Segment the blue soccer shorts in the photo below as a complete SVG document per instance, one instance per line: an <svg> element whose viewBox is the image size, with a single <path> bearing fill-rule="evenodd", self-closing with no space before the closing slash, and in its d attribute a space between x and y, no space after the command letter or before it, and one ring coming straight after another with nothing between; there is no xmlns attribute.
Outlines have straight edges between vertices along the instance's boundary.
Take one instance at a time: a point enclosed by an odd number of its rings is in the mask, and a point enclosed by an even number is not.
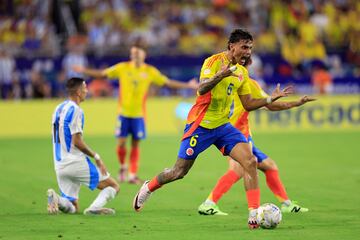
<svg viewBox="0 0 360 240"><path fill-rule="evenodd" d="M126 137L130 134L132 135L133 139L138 140L147 138L146 137L145 123L144 118L140 117L141 118L130 118L119 115L118 118L118 126L116 129L116 137L120 138L121 137Z"/></svg>
<svg viewBox="0 0 360 240"><path fill-rule="evenodd" d="M234 127L229 123L225 124L213 129L209 129L198 126L192 134L188 137L182 140L178 154L178 157L183 159L190 160L194 160L202 152L208 148L213 144L225 155L229 155L234 146L238 143L242 142L246 143L248 142L246 138L239 130ZM186 133L190 128L192 124L187 124L185 128L184 133Z"/></svg>
<svg viewBox="0 0 360 240"><path fill-rule="evenodd" d="M264 160L268 158L269 157L258 148L256 147L254 142L251 136L249 136L248 141L251 145L252 147L252 151L255 156L256 156L258 164L259 163L260 163Z"/></svg>

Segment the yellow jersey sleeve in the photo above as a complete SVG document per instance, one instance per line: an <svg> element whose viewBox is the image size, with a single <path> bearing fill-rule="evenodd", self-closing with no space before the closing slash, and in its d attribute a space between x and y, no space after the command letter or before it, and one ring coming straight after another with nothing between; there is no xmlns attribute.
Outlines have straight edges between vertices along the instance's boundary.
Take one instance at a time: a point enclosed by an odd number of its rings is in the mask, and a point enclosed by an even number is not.
<svg viewBox="0 0 360 240"><path fill-rule="evenodd" d="M239 76L239 80L242 81L243 81L241 85L238 89L238 95L244 95L251 94L250 81L250 80L247 69L245 67L241 66L240 67L241 71L241 75Z"/></svg>
<svg viewBox="0 0 360 240"><path fill-rule="evenodd" d="M151 67L149 73L151 80L151 82L159 86L163 86L168 80L168 78L164 75L157 69L155 67Z"/></svg>
<svg viewBox="0 0 360 240"><path fill-rule="evenodd" d="M253 79L250 79L251 91L252 98L257 98L257 99L261 98L265 98L269 96L261 87L258 83L258 82Z"/></svg>
<svg viewBox="0 0 360 240"><path fill-rule="evenodd" d="M112 79L119 78L120 75L124 64L123 63L120 63L116 64L110 67L105 69L104 71L103 69L103 72L106 76L107 78Z"/></svg>
<svg viewBox="0 0 360 240"><path fill-rule="evenodd" d="M210 57L205 60L202 66L200 74L200 80L205 79L211 78L218 72L221 67L221 61L218 60L220 60L222 56L219 54L218 54Z"/></svg>

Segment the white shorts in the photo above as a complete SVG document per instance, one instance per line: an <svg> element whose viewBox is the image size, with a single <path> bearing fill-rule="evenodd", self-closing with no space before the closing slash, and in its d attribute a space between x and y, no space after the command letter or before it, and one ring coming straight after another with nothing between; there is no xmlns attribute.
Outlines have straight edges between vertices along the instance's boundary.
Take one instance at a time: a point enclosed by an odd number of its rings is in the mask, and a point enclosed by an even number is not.
<svg viewBox="0 0 360 240"><path fill-rule="evenodd" d="M109 173L105 176L101 174L100 170L91 162L89 158L84 161L77 161L70 164L63 168L56 171L57 179L61 194L61 196L73 201L77 200L79 195L80 185L84 185L88 186L92 191L97 187L98 183L109 178L110 174Z"/></svg>

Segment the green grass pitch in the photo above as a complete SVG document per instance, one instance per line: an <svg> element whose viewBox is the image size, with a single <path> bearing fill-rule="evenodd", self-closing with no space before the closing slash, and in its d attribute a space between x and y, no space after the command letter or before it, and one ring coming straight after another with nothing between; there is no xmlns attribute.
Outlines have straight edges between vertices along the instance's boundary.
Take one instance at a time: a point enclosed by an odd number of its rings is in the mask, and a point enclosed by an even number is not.
<svg viewBox="0 0 360 240"><path fill-rule="evenodd" d="M304 133L292 133L256 134L254 138L256 145L276 161L280 169L281 176L290 197L311 209L309 213L283 215L283 220L276 230L260 230L250 231L247 227L247 210L242 181L235 185L223 198L219 203L222 210L231 214L225 217L201 216L197 213L197 206L205 199L217 180L227 170L227 162L214 147L200 155L189 174L182 180L166 185L152 196L141 213L134 212L131 206L133 197L140 186L122 184L119 195L107 206L115 208L118 213L114 216L83 216L83 214L50 216L46 214L46 190L51 187L57 190L57 186L53 166L51 138L0 138L0 239L303 239L358 239L360 235L360 132ZM140 177L150 178L175 162L178 149L180 136L150 136L142 143L141 154ZM84 137L88 144L101 154L112 175L116 177L118 166L115 154L115 139L111 136ZM83 186L80 195L80 207L83 211L96 196L98 192L92 192ZM269 202L278 203L266 186L263 174L259 173L261 185L261 203Z"/></svg>

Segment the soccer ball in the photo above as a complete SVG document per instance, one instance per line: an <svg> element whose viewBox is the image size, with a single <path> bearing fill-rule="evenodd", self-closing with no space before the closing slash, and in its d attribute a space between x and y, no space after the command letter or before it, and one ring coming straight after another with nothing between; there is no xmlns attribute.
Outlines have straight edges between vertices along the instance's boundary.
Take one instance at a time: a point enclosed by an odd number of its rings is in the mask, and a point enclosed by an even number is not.
<svg viewBox="0 0 360 240"><path fill-rule="evenodd" d="M279 223L281 222L282 218L281 210L275 205L271 203L265 203L258 208L257 219L258 222L261 228L267 229L271 229L276 228Z"/></svg>

